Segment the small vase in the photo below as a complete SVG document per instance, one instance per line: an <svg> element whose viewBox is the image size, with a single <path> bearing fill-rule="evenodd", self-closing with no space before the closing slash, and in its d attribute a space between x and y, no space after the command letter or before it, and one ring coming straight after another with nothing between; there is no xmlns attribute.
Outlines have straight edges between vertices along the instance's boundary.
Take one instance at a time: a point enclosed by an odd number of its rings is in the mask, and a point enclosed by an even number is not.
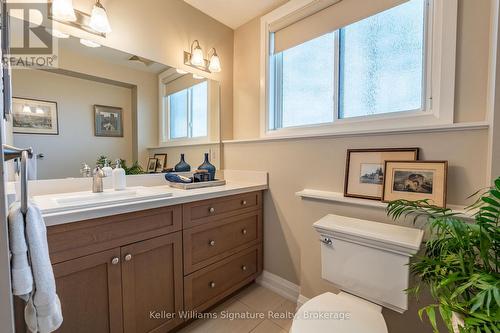
<svg viewBox="0 0 500 333"><path fill-rule="evenodd" d="M210 181L212 181L215 179L216 167L209 162L209 154L207 153L205 153L205 158L203 164L202 164L197 168L200 170L206 170L210 175Z"/></svg>
<svg viewBox="0 0 500 333"><path fill-rule="evenodd" d="M186 163L184 158L184 154L180 154L181 158L179 163L175 165L174 170L176 172L189 172L191 169L190 165Z"/></svg>

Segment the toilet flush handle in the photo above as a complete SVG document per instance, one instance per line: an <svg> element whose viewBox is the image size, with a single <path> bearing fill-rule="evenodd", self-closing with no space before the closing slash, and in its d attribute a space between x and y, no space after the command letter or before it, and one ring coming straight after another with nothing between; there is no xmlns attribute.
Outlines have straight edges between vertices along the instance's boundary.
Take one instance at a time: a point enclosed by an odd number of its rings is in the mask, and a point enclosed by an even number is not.
<svg viewBox="0 0 500 333"><path fill-rule="evenodd" d="M320 240L322 243L328 246L332 246L333 244L333 242L331 238L330 237L322 236Z"/></svg>

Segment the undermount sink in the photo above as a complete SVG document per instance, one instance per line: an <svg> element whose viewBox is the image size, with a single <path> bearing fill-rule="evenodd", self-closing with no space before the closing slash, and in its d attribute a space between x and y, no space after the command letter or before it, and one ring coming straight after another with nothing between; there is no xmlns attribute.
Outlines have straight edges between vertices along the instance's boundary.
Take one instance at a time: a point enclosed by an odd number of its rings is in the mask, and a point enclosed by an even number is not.
<svg viewBox="0 0 500 333"><path fill-rule="evenodd" d="M172 196L172 192L166 192L164 188L134 187L122 191L106 190L101 193L93 193L89 191L68 193L49 195L34 196L33 201L42 209L43 213L54 213L83 208L105 206L113 204L118 204L129 203L147 200L151 200L164 198Z"/></svg>

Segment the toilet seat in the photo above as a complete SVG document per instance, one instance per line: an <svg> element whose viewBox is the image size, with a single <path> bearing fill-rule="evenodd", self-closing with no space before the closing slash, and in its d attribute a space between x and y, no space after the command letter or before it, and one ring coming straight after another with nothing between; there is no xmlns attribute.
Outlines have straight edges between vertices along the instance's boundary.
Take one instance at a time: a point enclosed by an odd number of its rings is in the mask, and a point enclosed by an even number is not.
<svg viewBox="0 0 500 333"><path fill-rule="evenodd" d="M290 333L316 333L321 332L344 333L388 333L386 324L381 312L381 307L377 305L350 295L343 293L337 295L332 293L324 293L306 302L299 310L296 315L291 328Z"/></svg>

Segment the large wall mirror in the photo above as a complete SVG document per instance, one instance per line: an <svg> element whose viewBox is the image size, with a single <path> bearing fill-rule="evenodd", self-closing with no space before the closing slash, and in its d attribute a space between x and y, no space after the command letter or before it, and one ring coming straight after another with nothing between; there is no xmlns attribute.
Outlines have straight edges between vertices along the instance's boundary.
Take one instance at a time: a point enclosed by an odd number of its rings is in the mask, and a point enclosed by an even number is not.
<svg viewBox="0 0 500 333"><path fill-rule="evenodd" d="M129 169L136 161L146 173L149 158L156 156L166 161L163 170L173 168L183 154L193 170L204 161L204 153L208 153L215 167L220 167L220 88L218 82L145 59L138 55L130 54L102 46L92 47L81 44L79 39L71 37L66 39L59 39L59 64L57 69L12 69L13 121L8 123L7 142L17 147L33 147L36 157L30 179L48 179L80 177L83 164L94 167L102 155L113 161L119 159L125 160ZM131 173L139 172L136 167Z"/></svg>

